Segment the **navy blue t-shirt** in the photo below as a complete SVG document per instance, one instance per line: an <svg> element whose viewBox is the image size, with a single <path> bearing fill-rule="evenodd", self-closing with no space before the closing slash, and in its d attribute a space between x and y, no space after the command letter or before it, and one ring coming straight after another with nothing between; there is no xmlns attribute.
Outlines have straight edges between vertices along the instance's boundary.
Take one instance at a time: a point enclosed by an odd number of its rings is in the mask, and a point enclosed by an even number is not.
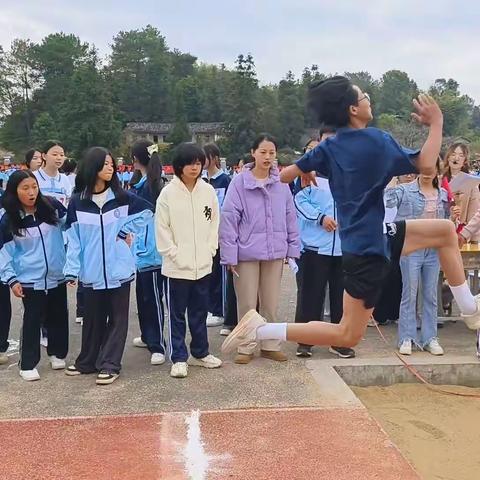
<svg viewBox="0 0 480 480"><path fill-rule="evenodd" d="M387 132L374 128L357 129L340 128L334 137L330 137L305 154L296 164L304 172L316 171L329 179L332 195L337 203L339 230L343 252L358 255L378 255L389 257L386 238L383 228L384 212L383 192L386 186L394 176L415 172L415 160L420 151L401 147Z"/></svg>

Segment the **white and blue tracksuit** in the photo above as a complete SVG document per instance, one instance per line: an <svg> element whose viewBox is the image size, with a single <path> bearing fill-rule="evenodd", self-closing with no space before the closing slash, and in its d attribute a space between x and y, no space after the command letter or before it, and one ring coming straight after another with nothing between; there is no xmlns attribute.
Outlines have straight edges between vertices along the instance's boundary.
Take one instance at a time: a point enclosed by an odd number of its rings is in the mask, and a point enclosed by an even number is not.
<svg viewBox="0 0 480 480"><path fill-rule="evenodd" d="M10 290L7 284L0 281L0 349L0 353L4 353L8 350L9 344L8 339L11 321L11 317L12 313L10 295ZM3 193L3 189L0 189L0 221L5 212L1 205L1 197Z"/></svg>
<svg viewBox="0 0 480 480"><path fill-rule="evenodd" d="M166 348L164 333L164 320L163 289L165 278L161 272L162 258L156 247L154 221L153 217L147 221L146 227L140 234L136 235L134 247L137 271L136 282L136 295L139 321L142 341L146 344L150 352L165 354ZM131 192L137 195L152 204L156 204L148 184L146 175L139 182L132 187Z"/></svg>
<svg viewBox="0 0 480 480"><path fill-rule="evenodd" d="M96 196L87 199L84 193L73 194L68 207L67 224L67 262L64 270L67 279L81 281L84 286L85 304L83 323L81 351L74 366L82 373L92 373L98 371L110 373L119 373L128 329L128 319L130 284L135 275L135 257L125 240L128 234L141 235L152 214L153 206L137 196L122 190L115 193L108 189L105 203L100 208L95 202Z"/></svg>
<svg viewBox="0 0 480 480"><path fill-rule="evenodd" d="M54 355L59 358L65 358L68 352L68 315L67 298L64 273L65 253L61 223L65 221L66 210L61 203L52 198L46 197L46 201L50 201L56 210L59 221L57 225L51 225L41 221L34 216L20 213L22 220L20 235L13 235L9 225L9 216L5 212L0 221L0 279L11 287L19 283L23 289L24 314L20 348L20 370L32 370L40 361L40 326L45 325L49 332L48 355Z"/></svg>
<svg viewBox="0 0 480 480"><path fill-rule="evenodd" d="M226 292L227 284L227 274L225 266L222 266L220 262L220 250L218 249L216 254L213 259L212 272L210 276L208 311L214 316L226 318L226 309L232 307L226 305L227 296ZM216 174L211 177L203 176L204 180L211 185L215 190L219 204L220 212L222 207L231 179L223 170L219 170Z"/></svg>
<svg viewBox="0 0 480 480"><path fill-rule="evenodd" d="M343 314L343 293L342 252L338 229L332 232L327 232L322 225L325 218L330 217L336 220L337 216L336 205L331 193L327 179L318 177L316 187L307 187L297 192L294 198L302 246L302 254L298 263L299 269L296 276L297 282L297 302L295 322L300 323L323 320L325 297L327 282L329 286L331 318L331 323L339 323Z"/></svg>

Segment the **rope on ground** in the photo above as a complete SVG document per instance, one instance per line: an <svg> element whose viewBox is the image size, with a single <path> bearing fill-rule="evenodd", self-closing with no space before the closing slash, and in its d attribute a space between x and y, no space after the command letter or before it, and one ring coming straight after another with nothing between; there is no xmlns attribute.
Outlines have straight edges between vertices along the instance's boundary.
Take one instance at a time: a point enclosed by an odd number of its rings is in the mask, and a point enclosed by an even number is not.
<svg viewBox="0 0 480 480"><path fill-rule="evenodd" d="M467 397L480 398L480 393L457 392L451 391L447 389L434 385L426 380L415 368L406 361L402 357L398 352L394 351L394 353L402 363L419 381L425 385L431 390L438 393L456 396ZM387 346L389 346L388 342L381 330L377 322L375 322L376 328L380 336Z"/></svg>

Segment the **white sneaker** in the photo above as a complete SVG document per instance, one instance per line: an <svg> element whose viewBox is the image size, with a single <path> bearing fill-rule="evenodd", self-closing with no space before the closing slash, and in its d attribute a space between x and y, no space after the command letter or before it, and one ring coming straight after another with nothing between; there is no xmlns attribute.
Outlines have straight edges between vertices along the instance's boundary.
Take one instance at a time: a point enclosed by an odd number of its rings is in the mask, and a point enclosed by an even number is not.
<svg viewBox="0 0 480 480"><path fill-rule="evenodd" d="M223 325L224 321L223 317L218 316L214 316L210 313L209 312L207 318L206 323L207 327L216 327L222 325Z"/></svg>
<svg viewBox="0 0 480 480"><path fill-rule="evenodd" d="M223 353L230 353L236 350L239 346L249 344L256 341L256 332L258 328L266 324L266 322L264 318L260 316L256 310L252 309L246 313L235 328L223 343L221 349Z"/></svg>
<svg viewBox="0 0 480 480"><path fill-rule="evenodd" d="M194 366L198 366L211 369L215 368L219 368L222 364L222 361L218 358L210 354L205 357L200 359L198 359L192 356L189 357L188 361L188 365Z"/></svg>
<svg viewBox="0 0 480 480"><path fill-rule="evenodd" d="M147 348L147 344L146 344L142 341L141 337L135 337L133 340L133 345L140 348Z"/></svg>
<svg viewBox="0 0 480 480"><path fill-rule="evenodd" d="M35 381L40 379L40 376L36 368L35 368L31 370L21 370L19 371L20 375L24 380L29 381Z"/></svg>
<svg viewBox="0 0 480 480"><path fill-rule="evenodd" d="M83 317L76 317L75 322L76 323L82 325L83 325Z"/></svg>
<svg viewBox="0 0 480 480"><path fill-rule="evenodd" d="M377 323L373 316L371 316L367 324L368 327L376 327L377 325Z"/></svg>
<svg viewBox="0 0 480 480"><path fill-rule="evenodd" d="M424 350L428 351L429 352L433 355L441 355L445 354L443 349L436 338L433 338L428 344L424 346Z"/></svg>
<svg viewBox="0 0 480 480"><path fill-rule="evenodd" d="M461 317L469 329L476 330L480 329L480 294L479 294L475 296L475 298L477 306L477 311L474 313L470 315L461 314Z"/></svg>
<svg viewBox="0 0 480 480"><path fill-rule="evenodd" d="M176 378L183 378L187 377L188 373L188 364L184 362L177 362L172 365L170 373L170 376Z"/></svg>
<svg viewBox="0 0 480 480"><path fill-rule="evenodd" d="M411 340L404 340L401 345L399 349L399 353L403 355L411 355L412 353L412 344Z"/></svg>
<svg viewBox="0 0 480 480"><path fill-rule="evenodd" d="M6 352L0 352L0 365L7 364L9 360Z"/></svg>
<svg viewBox="0 0 480 480"><path fill-rule="evenodd" d="M220 330L220 335L223 336L227 336L232 332L233 328L225 327Z"/></svg>
<svg viewBox="0 0 480 480"><path fill-rule="evenodd" d="M50 356L49 359L53 370L58 370L62 369L62 370L66 368L66 364L65 360L57 358L56 356Z"/></svg>
<svg viewBox="0 0 480 480"><path fill-rule="evenodd" d="M152 353L151 358L151 364L154 365L160 365L164 363L165 363L165 355L160 353Z"/></svg>
<svg viewBox="0 0 480 480"><path fill-rule="evenodd" d="M49 347L48 346L48 338L43 336L44 335L41 335L40 340L40 345L44 347L45 348Z"/></svg>

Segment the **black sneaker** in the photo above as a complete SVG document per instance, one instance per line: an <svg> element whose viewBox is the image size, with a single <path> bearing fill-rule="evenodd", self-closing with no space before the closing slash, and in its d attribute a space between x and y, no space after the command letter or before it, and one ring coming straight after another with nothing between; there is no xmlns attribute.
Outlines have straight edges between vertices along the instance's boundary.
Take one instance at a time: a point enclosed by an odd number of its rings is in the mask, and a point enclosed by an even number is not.
<svg viewBox="0 0 480 480"><path fill-rule="evenodd" d="M341 358L354 358L356 355L354 350L350 348L344 347L340 347L332 346L329 348L329 352L338 356Z"/></svg>
<svg viewBox="0 0 480 480"><path fill-rule="evenodd" d="M297 349L296 354L299 357L311 357L312 355L312 350L311 352L312 347L307 345L299 345Z"/></svg>

